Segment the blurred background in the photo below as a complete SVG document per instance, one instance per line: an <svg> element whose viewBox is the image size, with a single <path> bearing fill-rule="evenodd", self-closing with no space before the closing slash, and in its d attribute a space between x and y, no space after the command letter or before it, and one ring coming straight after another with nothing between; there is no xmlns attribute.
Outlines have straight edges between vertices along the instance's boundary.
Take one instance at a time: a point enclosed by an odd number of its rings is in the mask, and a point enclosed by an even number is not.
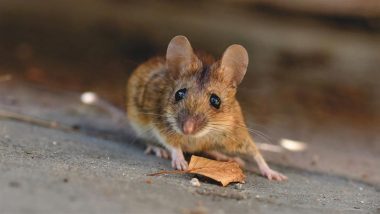
<svg viewBox="0 0 380 214"><path fill-rule="evenodd" d="M180 1L86 0L44 1L0 0L0 102L2 107L33 115L32 107L25 109L20 97L31 100L40 99L50 93L61 99L62 92L77 93L92 91L124 111L125 89L127 78L136 66L153 56L164 54L168 43L173 36L182 34L188 37L194 48L208 51L218 58L230 44L238 43L247 48L250 58L249 69L238 93L247 122L253 130L253 135L271 162L288 166L337 174L346 176L372 183L380 184L378 165L380 161L380 70L380 4L378 0L314 0L308 1L242 0L230 1L224 0ZM30 88L38 88L38 93L32 93ZM59 100L59 106L65 105L65 101Z"/></svg>

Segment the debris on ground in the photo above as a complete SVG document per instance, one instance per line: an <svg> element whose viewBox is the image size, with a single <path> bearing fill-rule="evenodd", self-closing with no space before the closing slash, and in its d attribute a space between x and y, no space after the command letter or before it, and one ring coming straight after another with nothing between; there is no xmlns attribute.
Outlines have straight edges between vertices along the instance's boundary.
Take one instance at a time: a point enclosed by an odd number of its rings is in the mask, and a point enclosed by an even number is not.
<svg viewBox="0 0 380 214"><path fill-rule="evenodd" d="M195 187L200 187L201 185L198 179L196 178L192 178L190 181L191 185Z"/></svg>

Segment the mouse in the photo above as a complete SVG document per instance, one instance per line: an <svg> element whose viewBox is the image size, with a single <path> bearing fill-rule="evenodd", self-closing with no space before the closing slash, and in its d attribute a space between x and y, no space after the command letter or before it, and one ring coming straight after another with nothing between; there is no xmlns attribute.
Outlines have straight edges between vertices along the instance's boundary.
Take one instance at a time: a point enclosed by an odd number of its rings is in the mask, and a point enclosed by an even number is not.
<svg viewBox="0 0 380 214"><path fill-rule="evenodd" d="M234 160L241 165L246 164L240 157L254 160L257 164L261 175L271 180L281 181L288 179L285 175L270 168L251 137L245 122L241 107L236 97L237 89L246 74L249 60L247 51L243 46L236 44L231 45L225 50L220 59L216 59L210 55L200 51L194 51L187 37L179 35L171 39L167 47L166 55L154 57L139 65L132 73L128 79L126 90L126 104L127 118L138 137L147 142L146 153L153 153L160 157L170 159L173 168L180 170L188 170L188 165L183 153L204 153L218 160Z"/></svg>

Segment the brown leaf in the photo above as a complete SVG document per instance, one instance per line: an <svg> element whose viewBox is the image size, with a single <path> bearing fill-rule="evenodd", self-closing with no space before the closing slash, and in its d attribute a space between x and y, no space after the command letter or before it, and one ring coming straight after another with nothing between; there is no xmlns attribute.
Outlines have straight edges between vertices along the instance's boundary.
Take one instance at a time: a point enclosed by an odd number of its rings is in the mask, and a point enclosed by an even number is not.
<svg viewBox="0 0 380 214"><path fill-rule="evenodd" d="M189 165L189 169L185 171L171 170L173 171L161 171L156 173L148 174L148 176L155 176L165 174L182 174L186 173L197 174L202 175L217 181L221 183L223 186L227 186L230 182L238 182L242 183L245 179L245 175L237 163L232 161L226 162L217 161L201 157L193 155L191 158Z"/></svg>
<svg viewBox="0 0 380 214"><path fill-rule="evenodd" d="M224 162L212 160L205 158L192 155L191 160L190 160L188 172L189 173L199 174L210 178L220 182L224 186L225 186L232 182L244 182L245 176L239 166L236 162Z"/></svg>

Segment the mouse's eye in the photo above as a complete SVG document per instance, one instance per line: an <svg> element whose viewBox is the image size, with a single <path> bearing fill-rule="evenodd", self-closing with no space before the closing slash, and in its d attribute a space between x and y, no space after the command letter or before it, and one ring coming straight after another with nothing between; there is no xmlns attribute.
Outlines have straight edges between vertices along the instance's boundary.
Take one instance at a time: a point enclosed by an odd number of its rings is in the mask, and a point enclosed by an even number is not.
<svg viewBox="0 0 380 214"><path fill-rule="evenodd" d="M177 101L177 102L185 98L187 90L188 89L184 88L179 90L175 93L175 101Z"/></svg>
<svg viewBox="0 0 380 214"><path fill-rule="evenodd" d="M221 100L220 99L217 95L213 94L211 94L210 99L210 103L214 108L219 109L221 104Z"/></svg>

